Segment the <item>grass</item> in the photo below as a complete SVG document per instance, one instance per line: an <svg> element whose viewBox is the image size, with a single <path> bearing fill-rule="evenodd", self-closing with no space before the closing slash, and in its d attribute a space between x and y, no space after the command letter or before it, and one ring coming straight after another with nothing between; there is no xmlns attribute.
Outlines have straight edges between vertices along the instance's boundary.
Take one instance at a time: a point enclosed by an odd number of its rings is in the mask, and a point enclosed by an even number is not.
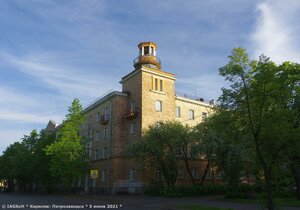
<svg viewBox="0 0 300 210"><path fill-rule="evenodd" d="M289 198L274 198L275 205L276 204L278 205L281 206L300 207L300 201L293 197ZM266 202L264 199L230 199L222 198L217 200L231 202L245 203L262 204Z"/></svg>
<svg viewBox="0 0 300 210"><path fill-rule="evenodd" d="M183 209L188 210L232 210L234 209L228 208L221 208L211 207L199 205L190 205L186 206L182 206Z"/></svg>

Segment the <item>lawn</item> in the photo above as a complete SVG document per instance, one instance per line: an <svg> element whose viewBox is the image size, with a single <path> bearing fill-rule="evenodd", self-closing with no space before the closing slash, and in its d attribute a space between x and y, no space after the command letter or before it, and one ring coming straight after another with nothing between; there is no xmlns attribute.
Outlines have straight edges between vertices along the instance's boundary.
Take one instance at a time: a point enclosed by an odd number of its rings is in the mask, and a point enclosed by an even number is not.
<svg viewBox="0 0 300 210"><path fill-rule="evenodd" d="M276 205L282 206L299 207L300 207L300 201L293 197L289 198L275 198L274 200ZM262 204L266 202L265 200L261 199L230 199L222 198L217 200L231 202L245 203Z"/></svg>
<svg viewBox="0 0 300 210"><path fill-rule="evenodd" d="M188 210L233 210L230 208L221 208L211 207L199 205L189 205L187 206L182 206L183 209Z"/></svg>

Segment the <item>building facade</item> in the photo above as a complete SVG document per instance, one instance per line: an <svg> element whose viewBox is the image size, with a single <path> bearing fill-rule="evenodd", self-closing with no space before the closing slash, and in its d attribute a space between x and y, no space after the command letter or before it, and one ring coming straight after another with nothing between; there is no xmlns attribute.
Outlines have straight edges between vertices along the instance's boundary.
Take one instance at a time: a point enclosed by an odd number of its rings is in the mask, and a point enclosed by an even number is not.
<svg viewBox="0 0 300 210"><path fill-rule="evenodd" d="M157 179L161 176L158 168L151 171L143 171L139 164L132 157L128 156L126 149L128 145L135 141L139 141L142 137L142 130L147 129L149 125L162 121L170 121L177 120L185 124L193 126L202 121L213 112L213 102L207 103L202 99L196 100L181 96L176 95L175 88L175 75L161 69L161 64L160 59L156 56L157 46L154 42L143 42L138 45L139 51L139 55L134 61L134 70L121 79L122 91L115 91L108 94L93 103L83 110L87 120L81 129L81 135L90 139L87 148L91 162L91 167L93 171L94 175L88 174L84 181L77 184L80 186L85 186L86 190L94 190L99 193L103 192L114 193L121 192L138 193L142 192L145 187L147 187L152 179ZM199 180L206 164L204 159L190 160L191 170L196 181ZM187 183L189 179L183 164L179 169L178 183ZM208 181L212 178L208 175Z"/></svg>

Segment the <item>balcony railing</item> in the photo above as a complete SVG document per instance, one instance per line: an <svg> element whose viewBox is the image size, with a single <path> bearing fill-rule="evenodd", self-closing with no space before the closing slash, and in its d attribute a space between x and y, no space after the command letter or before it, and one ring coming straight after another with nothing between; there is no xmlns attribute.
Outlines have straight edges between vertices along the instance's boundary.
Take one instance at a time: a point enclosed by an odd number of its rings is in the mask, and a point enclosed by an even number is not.
<svg viewBox="0 0 300 210"><path fill-rule="evenodd" d="M133 108L129 108L125 110L124 114L124 118L127 119L132 119L138 116L139 110L138 112L139 108L137 107Z"/></svg>
<svg viewBox="0 0 300 210"><path fill-rule="evenodd" d="M104 114L102 115L101 115L100 119L100 123L103 124L107 124L109 120L109 115L108 114Z"/></svg>
<svg viewBox="0 0 300 210"><path fill-rule="evenodd" d="M144 56L139 56L133 60L133 64L136 65L138 63L146 63L150 61L151 64L151 61L155 61L157 63L161 65L161 61L159 57L151 55L142 55Z"/></svg>

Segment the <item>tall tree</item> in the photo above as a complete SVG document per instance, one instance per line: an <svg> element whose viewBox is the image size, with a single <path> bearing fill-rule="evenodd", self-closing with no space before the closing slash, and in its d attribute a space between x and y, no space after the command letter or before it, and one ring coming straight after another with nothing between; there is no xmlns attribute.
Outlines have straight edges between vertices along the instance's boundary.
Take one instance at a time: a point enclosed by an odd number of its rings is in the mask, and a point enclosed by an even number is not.
<svg viewBox="0 0 300 210"><path fill-rule="evenodd" d="M74 99L71 106L68 109L68 113L65 120L62 125L59 129L57 133L57 140L53 143L46 147L46 154L51 157L50 170L53 176L59 179L65 186L70 187L72 182L81 175L84 174L87 168L87 163L85 160L84 139L79 135L80 125L86 120L82 112L83 109L78 99Z"/></svg>
<svg viewBox="0 0 300 210"><path fill-rule="evenodd" d="M274 210L272 191L272 180L277 161L281 161L284 153L287 149L292 147L293 143L292 138L287 138L293 131L290 126L290 117L287 105L290 98L286 93L286 87L282 86L282 82L279 75L282 73L281 69L265 56L261 56L258 61L251 61L244 49L239 48L235 48L229 57L230 61L227 65L220 69L220 75L224 76L226 80L231 83L230 88L223 88L223 93L220 99L221 107L231 112L235 120L243 127L241 127L248 136L250 144L250 148L255 152L256 158L264 174L265 185L267 196L267 204L269 210Z"/></svg>

